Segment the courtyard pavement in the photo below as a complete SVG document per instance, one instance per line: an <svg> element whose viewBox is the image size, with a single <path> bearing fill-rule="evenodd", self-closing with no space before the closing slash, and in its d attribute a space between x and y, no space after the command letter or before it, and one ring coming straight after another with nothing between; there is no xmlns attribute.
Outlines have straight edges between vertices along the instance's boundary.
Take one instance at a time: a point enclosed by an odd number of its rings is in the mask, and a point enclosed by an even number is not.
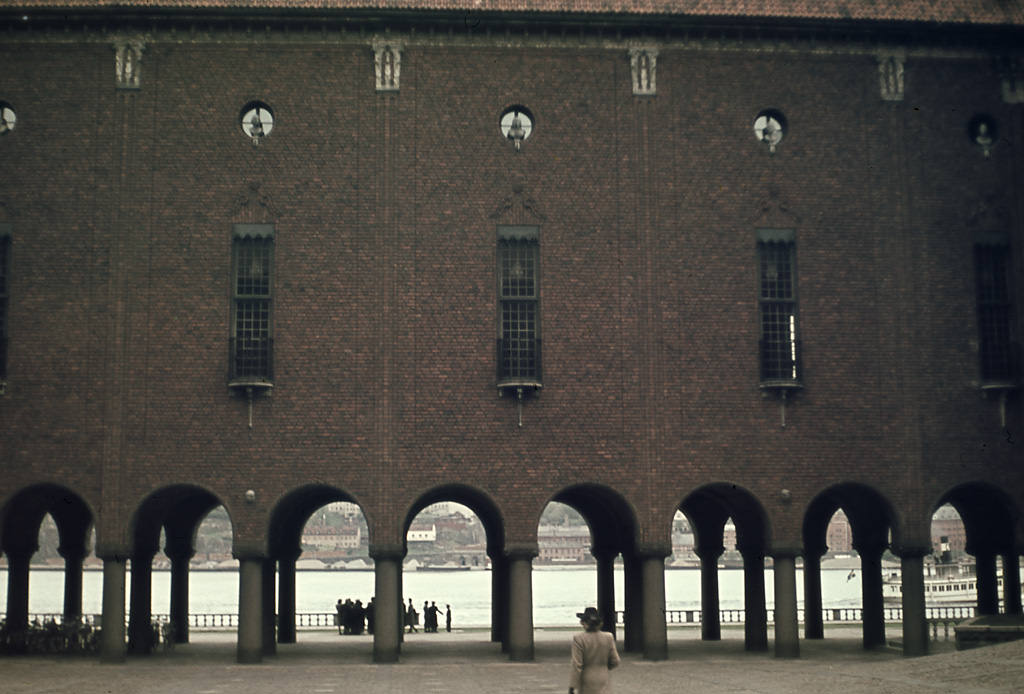
<svg viewBox="0 0 1024 694"><path fill-rule="evenodd" d="M357 692L361 694L475 694L485 691L544 693L567 691L570 629L536 630L536 662L511 664L483 631L406 635L399 665L372 665L370 636L340 636L331 632L300 632L298 644L278 646L277 652L255 665L236 665L234 633L193 633L191 643L144 657L130 657L125 664L102 664L90 657L0 657L0 690L6 694L178 694L328 694ZM919 658L905 658L895 649L862 650L855 628L828 630L824 641L801 641L800 659L777 659L769 653L748 653L743 650L742 631L725 629L721 642L701 642L697 630L670 630L669 660L649 663L635 654L623 654L623 665L611 676L616 694L705 693L879 693L953 692L967 694L990 692L1024 692L1024 641L957 652L950 642L934 642L933 654Z"/></svg>

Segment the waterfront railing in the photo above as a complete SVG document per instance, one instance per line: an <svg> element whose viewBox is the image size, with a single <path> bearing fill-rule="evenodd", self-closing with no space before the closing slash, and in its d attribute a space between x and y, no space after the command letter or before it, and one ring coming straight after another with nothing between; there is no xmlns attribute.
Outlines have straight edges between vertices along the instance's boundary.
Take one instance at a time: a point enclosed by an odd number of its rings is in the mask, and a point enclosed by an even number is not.
<svg viewBox="0 0 1024 694"><path fill-rule="evenodd" d="M926 608L926 617L932 638L938 640L951 638L955 625L976 616L976 606L937 606ZM235 630L238 625L238 613L191 613L189 617L189 628L199 631ZM336 612L322 612L317 613L295 613L295 624L297 629L310 630L336 629ZM822 623L855 623L863 621L863 609L859 607L823 608L822 613ZM696 625L702 623L702 611L698 609L665 611L667 625ZM720 624L744 624L747 612L742 609L724 609L719 612ZM44 624L50 622L58 624L63 623L63 614L39 613L29 615L29 623ZM896 607L883 608L884 620L890 623L902 622L902 608ZM85 623L97 626L101 625L101 614L91 614L82 616ZM165 625L170 619L169 614L152 614L152 622ZM768 624L774 623L774 609L767 609ZM623 624L624 611L616 611L617 624ZM802 608L798 610L798 620L803 623L805 614ZM0 622L6 616L0 612Z"/></svg>

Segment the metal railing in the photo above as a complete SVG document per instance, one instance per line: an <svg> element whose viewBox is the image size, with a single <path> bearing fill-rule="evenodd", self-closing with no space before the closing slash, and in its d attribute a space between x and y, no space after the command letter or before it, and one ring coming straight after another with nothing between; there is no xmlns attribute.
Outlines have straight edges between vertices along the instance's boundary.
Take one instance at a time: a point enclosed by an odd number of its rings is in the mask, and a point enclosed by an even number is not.
<svg viewBox="0 0 1024 694"><path fill-rule="evenodd" d="M976 616L976 606L940 606L926 608L926 617L932 640L949 639L953 637L955 625ZM189 629L212 631L236 629L238 625L238 613L191 613L189 617ZM316 613L295 613L295 627L301 629L320 629L335 628L336 612ZM858 607L841 608L823 608L822 619L824 623L855 623L863 621L863 609ZM698 609L685 610L665 610L666 624L671 625L699 624L702 619L702 611ZM744 624L746 615L744 609L722 609L719 614L721 624ZM63 624L63 615L50 613L34 613L29 615L29 623L45 624L49 622ZM902 607L888 607L883 610L884 620L889 623L898 623L902 621ZM82 615L83 622L100 627L103 615L98 614ZM152 614L153 623L165 624L170 621L169 614ZM775 617L773 609L767 609L767 622L772 625ZM624 611L616 611L616 623L623 624ZM803 623L805 614L803 609L798 609L798 622ZM0 622L7 616L0 612Z"/></svg>

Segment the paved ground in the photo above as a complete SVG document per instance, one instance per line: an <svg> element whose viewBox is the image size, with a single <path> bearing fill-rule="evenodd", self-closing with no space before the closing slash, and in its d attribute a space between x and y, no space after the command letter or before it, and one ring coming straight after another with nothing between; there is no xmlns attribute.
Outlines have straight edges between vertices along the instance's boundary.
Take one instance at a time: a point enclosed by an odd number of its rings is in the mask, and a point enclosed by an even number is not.
<svg viewBox="0 0 1024 694"><path fill-rule="evenodd" d="M363 694L476 694L489 691L542 693L567 691L569 630L537 631L535 663L509 663L484 632L407 635L400 665L371 665L371 643L368 637L342 637L326 632L300 632L298 644L278 647L278 653L257 665L235 665L233 633L194 633L192 643L147 657L131 657L126 664L104 665L91 658L23 657L0 659L0 690L6 694L180 694L340 694L348 691ZM801 641L801 659L783 660L764 653L744 653L740 632L724 632L722 642L702 643L696 631L670 631L670 660L651 664L630 653L612 677L617 694L786 692L852 694L939 692L970 694L986 692L1024 692L1024 641L956 653L947 642L936 644L935 654L909 660L890 648L867 652L861 648L854 629L828 631L826 641Z"/></svg>

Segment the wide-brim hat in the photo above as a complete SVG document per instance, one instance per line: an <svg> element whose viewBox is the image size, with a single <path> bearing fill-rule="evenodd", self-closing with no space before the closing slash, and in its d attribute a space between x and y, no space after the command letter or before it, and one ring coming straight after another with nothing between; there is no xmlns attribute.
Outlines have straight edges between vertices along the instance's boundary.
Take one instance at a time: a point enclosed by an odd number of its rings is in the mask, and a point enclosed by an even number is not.
<svg viewBox="0 0 1024 694"><path fill-rule="evenodd" d="M595 607L588 607L583 612L575 614L582 622L597 623L603 620Z"/></svg>

